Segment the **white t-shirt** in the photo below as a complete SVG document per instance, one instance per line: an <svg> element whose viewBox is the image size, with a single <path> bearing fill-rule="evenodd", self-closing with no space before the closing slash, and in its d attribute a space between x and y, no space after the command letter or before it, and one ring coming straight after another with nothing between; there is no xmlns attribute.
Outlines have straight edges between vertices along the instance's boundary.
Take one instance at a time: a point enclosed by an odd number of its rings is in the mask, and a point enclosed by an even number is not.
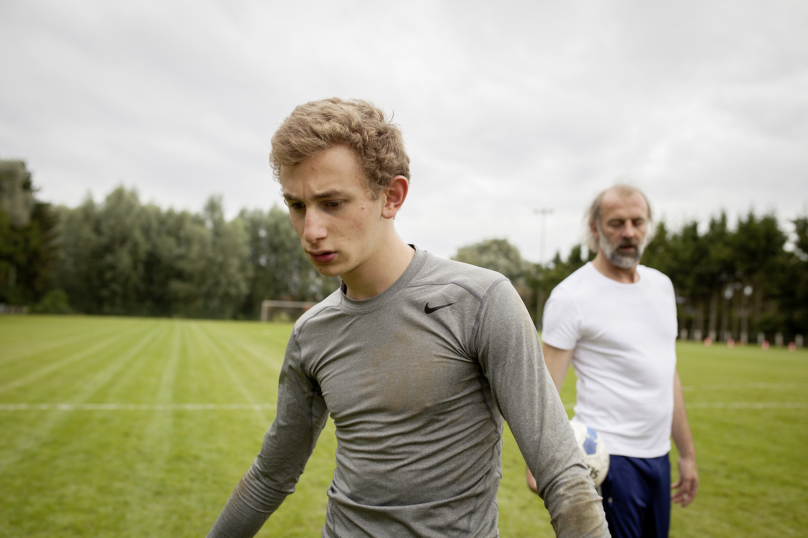
<svg viewBox="0 0 808 538"><path fill-rule="evenodd" d="M601 274L590 262L567 278L552 291L544 309L542 341L561 350L574 349L572 364L577 376L577 402L574 409L577 418L600 433L611 454L645 458L659 457L669 453L673 406L673 386L676 363L675 342L677 330L675 295L670 278L653 269L638 265L639 282L631 284L620 283Z"/></svg>

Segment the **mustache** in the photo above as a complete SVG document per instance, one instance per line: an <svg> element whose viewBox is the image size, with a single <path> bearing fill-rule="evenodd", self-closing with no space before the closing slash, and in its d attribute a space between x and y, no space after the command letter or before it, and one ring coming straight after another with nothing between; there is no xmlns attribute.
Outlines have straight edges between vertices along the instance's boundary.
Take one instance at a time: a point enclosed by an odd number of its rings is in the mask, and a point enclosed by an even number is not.
<svg viewBox="0 0 808 538"><path fill-rule="evenodd" d="M633 247L637 248L641 245L637 239L627 238L622 238L616 246L617 248L624 247Z"/></svg>

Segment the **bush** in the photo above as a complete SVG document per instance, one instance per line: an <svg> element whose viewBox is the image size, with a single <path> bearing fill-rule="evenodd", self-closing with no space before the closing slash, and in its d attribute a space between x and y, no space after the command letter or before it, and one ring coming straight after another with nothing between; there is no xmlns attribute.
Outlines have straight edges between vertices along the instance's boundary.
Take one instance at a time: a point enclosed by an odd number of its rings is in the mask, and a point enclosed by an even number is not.
<svg viewBox="0 0 808 538"><path fill-rule="evenodd" d="M43 314L68 314L72 312L69 304L67 295L63 290L50 290L32 309L32 313Z"/></svg>

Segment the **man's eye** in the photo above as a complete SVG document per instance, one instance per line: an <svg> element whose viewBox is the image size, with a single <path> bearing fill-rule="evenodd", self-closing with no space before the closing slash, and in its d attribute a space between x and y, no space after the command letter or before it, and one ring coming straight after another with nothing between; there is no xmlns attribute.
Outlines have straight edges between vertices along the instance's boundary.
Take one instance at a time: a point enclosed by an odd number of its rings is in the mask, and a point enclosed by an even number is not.
<svg viewBox="0 0 808 538"><path fill-rule="evenodd" d="M341 206L342 205L342 201L326 201L328 202L324 202L324 206L329 209L335 209Z"/></svg>
<svg viewBox="0 0 808 538"><path fill-rule="evenodd" d="M303 204L299 202L287 202L287 205L291 210L298 211L304 208Z"/></svg>

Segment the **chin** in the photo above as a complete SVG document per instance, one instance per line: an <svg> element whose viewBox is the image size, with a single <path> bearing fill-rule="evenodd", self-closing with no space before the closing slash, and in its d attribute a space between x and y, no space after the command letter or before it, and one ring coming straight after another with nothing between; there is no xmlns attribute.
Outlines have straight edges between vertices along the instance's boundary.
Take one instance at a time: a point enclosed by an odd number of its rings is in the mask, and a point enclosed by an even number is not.
<svg viewBox="0 0 808 538"><path fill-rule="evenodd" d="M322 275L328 277L336 277L341 275L348 271L343 263L339 263L336 259L334 262L327 264L313 264L316 271Z"/></svg>
<svg viewBox="0 0 808 538"><path fill-rule="evenodd" d="M320 274L327 277L339 276L341 273L333 267L328 265L314 265L315 270Z"/></svg>
<svg viewBox="0 0 808 538"><path fill-rule="evenodd" d="M629 269L633 267L639 260L641 256L635 255L621 255L615 252L614 252L608 257L612 264L620 268Z"/></svg>

